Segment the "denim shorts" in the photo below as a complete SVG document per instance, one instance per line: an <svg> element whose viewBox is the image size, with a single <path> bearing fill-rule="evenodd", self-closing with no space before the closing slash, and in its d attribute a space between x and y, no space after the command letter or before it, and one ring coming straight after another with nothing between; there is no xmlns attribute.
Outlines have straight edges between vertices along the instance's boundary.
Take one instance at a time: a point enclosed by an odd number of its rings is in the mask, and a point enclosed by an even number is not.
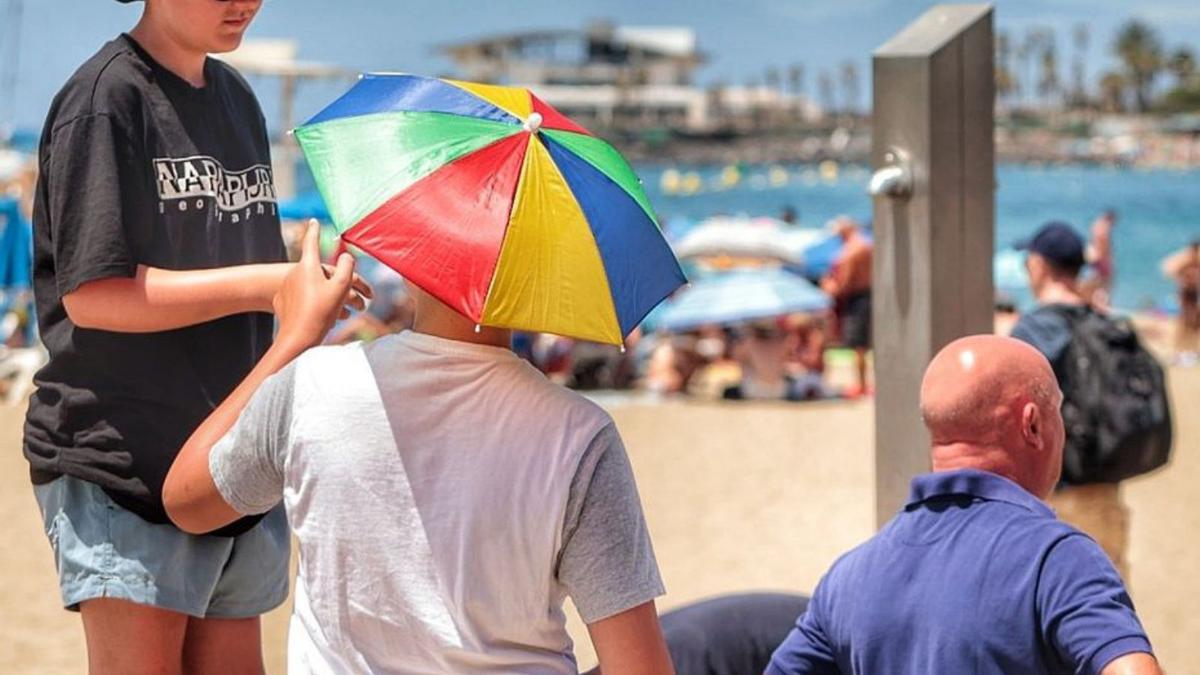
<svg viewBox="0 0 1200 675"><path fill-rule="evenodd" d="M63 605L75 611L83 600L114 598L203 618L245 618L258 616L282 604L288 595L290 534L282 504L275 508L252 529L236 537L193 536L167 524L153 524L114 503L98 485L65 475L46 484L33 486L55 557Z"/></svg>

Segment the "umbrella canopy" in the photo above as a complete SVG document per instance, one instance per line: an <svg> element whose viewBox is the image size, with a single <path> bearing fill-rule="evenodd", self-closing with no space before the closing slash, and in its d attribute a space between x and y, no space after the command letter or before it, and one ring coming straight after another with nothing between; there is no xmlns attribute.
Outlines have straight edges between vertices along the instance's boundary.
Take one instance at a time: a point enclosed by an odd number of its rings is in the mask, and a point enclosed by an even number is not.
<svg viewBox="0 0 1200 675"><path fill-rule="evenodd" d="M315 219L321 221L328 221L331 216L319 193L310 192L278 203L278 209L279 217L284 220L300 220Z"/></svg>
<svg viewBox="0 0 1200 675"><path fill-rule="evenodd" d="M768 218L738 218L718 216L704 221L686 233L675 245L675 252L681 259L720 258L759 261L763 260L780 261L789 261L793 259L794 253L782 222Z"/></svg>
<svg viewBox="0 0 1200 675"><path fill-rule="evenodd" d="M1018 293L1029 290L1029 282L1025 264L1025 254L1020 251L1010 249L998 251L994 254L993 265L993 277L995 289L1000 292L1011 293Z"/></svg>
<svg viewBox="0 0 1200 675"><path fill-rule="evenodd" d="M711 324L727 324L792 314L824 311L832 305L829 297L810 282L785 270L761 268L736 270L698 281L677 295L662 313L657 326L669 330L684 330Z"/></svg>
<svg viewBox="0 0 1200 675"><path fill-rule="evenodd" d="M685 281L682 272L658 228L656 218L636 175L615 150L524 89L397 74L368 74L349 91L294 132L342 240L369 253L435 297L481 325L553 333L618 345L655 305Z"/></svg>
<svg viewBox="0 0 1200 675"><path fill-rule="evenodd" d="M797 265L806 277L810 279L820 279L828 274L840 255L844 245L840 237L821 230L816 231L822 233L810 241L797 251Z"/></svg>
<svg viewBox="0 0 1200 675"><path fill-rule="evenodd" d="M18 200L0 197L0 291L22 291L32 289L33 249L32 224L21 215Z"/></svg>

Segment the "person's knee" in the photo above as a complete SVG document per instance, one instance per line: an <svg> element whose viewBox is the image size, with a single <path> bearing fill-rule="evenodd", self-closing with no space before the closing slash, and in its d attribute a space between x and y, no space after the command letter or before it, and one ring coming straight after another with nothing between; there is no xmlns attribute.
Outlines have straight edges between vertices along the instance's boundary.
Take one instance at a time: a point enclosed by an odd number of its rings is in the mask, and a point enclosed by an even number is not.
<svg viewBox="0 0 1200 675"><path fill-rule="evenodd" d="M90 675L183 675L182 652L187 619L185 615L158 608L110 598L98 598L80 603L80 611L84 626Z"/></svg>
<svg viewBox="0 0 1200 675"><path fill-rule="evenodd" d="M205 619L193 618L189 620L183 648L183 667L185 675L228 675L232 673L251 675L261 675L264 671L262 655L260 619L256 617L228 619L209 618Z"/></svg>

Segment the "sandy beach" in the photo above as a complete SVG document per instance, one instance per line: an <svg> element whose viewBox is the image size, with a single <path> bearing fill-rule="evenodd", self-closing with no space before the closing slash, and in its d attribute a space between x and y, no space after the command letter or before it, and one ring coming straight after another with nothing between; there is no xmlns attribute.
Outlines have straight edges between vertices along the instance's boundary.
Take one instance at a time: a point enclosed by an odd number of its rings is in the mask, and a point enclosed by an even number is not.
<svg viewBox="0 0 1200 675"><path fill-rule="evenodd" d="M611 406L629 448L668 591L659 607L666 609L709 595L751 590L809 591L829 564L841 553L871 534L873 403L866 401L795 405L723 405L712 403L627 404ZM1200 419L1188 413L1200 397L1200 369L1172 370L1170 376L1177 423L1175 459L1167 469L1128 483L1126 493L1132 511L1131 590L1162 663L1171 674L1200 673L1194 640L1200 633L1200 613L1195 609L1200 593L1200 494L1195 487L1200 480ZM76 616L60 610L50 549L42 532L20 448L22 409L0 409L0 519L8 525L9 539L0 550L0 567L6 580L0 587L0 672L50 675L86 672L82 630ZM265 619L265 648L269 673L284 673L287 614L286 605ZM582 667L594 661L584 628L575 620L571 625Z"/></svg>

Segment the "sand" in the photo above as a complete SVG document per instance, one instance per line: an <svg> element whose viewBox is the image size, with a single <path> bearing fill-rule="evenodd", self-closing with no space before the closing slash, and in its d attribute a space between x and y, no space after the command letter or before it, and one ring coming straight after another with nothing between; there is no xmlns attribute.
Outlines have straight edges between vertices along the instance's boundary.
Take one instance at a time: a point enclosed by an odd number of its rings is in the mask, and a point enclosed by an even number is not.
<svg viewBox="0 0 1200 675"><path fill-rule="evenodd" d="M808 592L837 555L872 534L871 501L873 410L871 401L798 405L687 403L615 406L612 411L626 439L669 594L659 603L663 609L719 593L768 589ZM1126 493L1132 512L1131 589L1140 614L1163 662L1172 674L1200 673L1194 638L1200 634L1200 497L1199 416L1191 414L1200 398L1200 369L1171 371L1172 393L1178 420L1175 459L1167 469L1128 483ZM85 673L85 655L79 618L60 609L50 548L42 532L20 448L22 409L0 409L0 520L7 525L8 539L0 550L0 673ZM265 649L269 673L283 673L287 607L265 617ZM593 661L585 630L574 620L571 625L582 666Z"/></svg>

